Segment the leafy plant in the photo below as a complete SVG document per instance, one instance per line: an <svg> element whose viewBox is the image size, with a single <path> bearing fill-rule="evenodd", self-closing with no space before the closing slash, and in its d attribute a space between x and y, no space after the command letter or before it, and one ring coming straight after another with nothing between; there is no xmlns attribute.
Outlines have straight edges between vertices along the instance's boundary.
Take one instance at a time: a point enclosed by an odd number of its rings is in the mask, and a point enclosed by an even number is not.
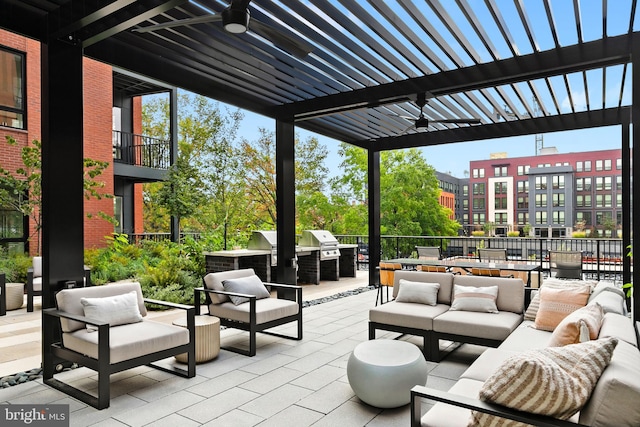
<svg viewBox="0 0 640 427"><path fill-rule="evenodd" d="M633 291L633 284L631 281L630 283L626 283L622 285L622 289L626 289L626 294L627 298L631 298ZM633 257L633 249L632 245L628 245L627 248L628 249L627 256L631 258Z"/></svg>

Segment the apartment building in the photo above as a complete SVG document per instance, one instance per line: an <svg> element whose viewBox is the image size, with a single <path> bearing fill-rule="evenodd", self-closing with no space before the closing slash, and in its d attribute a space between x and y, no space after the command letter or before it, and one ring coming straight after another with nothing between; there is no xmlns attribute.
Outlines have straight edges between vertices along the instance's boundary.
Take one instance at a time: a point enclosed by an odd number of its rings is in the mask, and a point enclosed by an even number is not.
<svg viewBox="0 0 640 427"><path fill-rule="evenodd" d="M494 233L499 235L511 230L523 230L526 224L531 226L530 235L538 237L560 237L569 236L577 229L584 230L588 236L596 232L599 236L616 237L622 222L622 162L620 149L585 152L559 153L554 147L542 149L540 155L510 158L504 153L493 155L490 159L471 161L468 188L462 187L462 223L467 232L481 228L490 221L495 225Z"/></svg>
<svg viewBox="0 0 640 427"><path fill-rule="evenodd" d="M88 58L83 58L84 114L84 157L109 162L109 167L96 180L104 182L103 192L115 197L85 200L85 211L88 215L84 224L84 243L86 248L105 246L105 237L114 232L143 233L142 210L142 183L164 179L175 148L174 142L149 138L141 134L141 96L152 93L167 92L175 94L175 88L127 72ZM4 30L0 30L0 139L0 165L11 172L21 166L20 151L41 138L41 86L40 43ZM14 251L28 251L33 254L37 250L32 243L36 225L21 213L0 206L0 245ZM116 225L99 217L99 212L114 216L117 221ZM11 147L3 141L7 135L17 140L17 146ZM171 110L171 121L178 112Z"/></svg>

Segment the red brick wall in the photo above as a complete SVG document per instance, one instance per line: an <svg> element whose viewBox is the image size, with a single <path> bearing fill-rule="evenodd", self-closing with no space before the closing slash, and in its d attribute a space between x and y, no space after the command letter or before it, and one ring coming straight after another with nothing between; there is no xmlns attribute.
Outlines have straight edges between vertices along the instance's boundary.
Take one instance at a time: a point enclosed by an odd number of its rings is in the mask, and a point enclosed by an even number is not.
<svg viewBox="0 0 640 427"><path fill-rule="evenodd" d="M112 71L111 66L86 58L83 62L84 96L84 157L109 162L109 167L96 180L105 183L101 192L112 195L114 191L112 141L112 118L113 96ZM85 212L90 214L94 217L85 219L84 234L85 248L90 248L104 246L105 242L104 238L112 233L114 229L112 224L96 215L99 211L113 216L113 198L103 198L99 200L93 198L85 201Z"/></svg>

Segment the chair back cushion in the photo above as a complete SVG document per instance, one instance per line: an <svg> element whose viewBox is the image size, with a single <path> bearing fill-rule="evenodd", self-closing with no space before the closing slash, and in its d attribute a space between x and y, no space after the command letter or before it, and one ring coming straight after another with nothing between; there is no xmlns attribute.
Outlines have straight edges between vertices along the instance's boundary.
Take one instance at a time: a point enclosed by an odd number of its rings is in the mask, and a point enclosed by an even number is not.
<svg viewBox="0 0 640 427"><path fill-rule="evenodd" d="M224 291L223 281L230 279L234 279L253 276L255 274L254 269L250 268L248 269L232 270L228 271L209 273L204 277L205 288L218 291ZM209 296L213 304L220 304L229 301L228 296L219 294L209 293Z"/></svg>
<svg viewBox="0 0 640 427"><path fill-rule="evenodd" d="M441 273L417 271L400 270L395 272L393 296L397 297L400 286L399 281L403 279L409 281L416 282L437 283L440 285L437 296L437 303L442 304L450 304L453 284L453 274L447 273Z"/></svg>
<svg viewBox="0 0 640 427"><path fill-rule="evenodd" d="M455 275L453 278L454 284L465 286L472 286L476 287L489 286L498 286L498 291L496 303L498 311L508 311L519 314L524 313L524 284L521 278L510 278L500 277L500 278L481 276L473 276Z"/></svg>
<svg viewBox="0 0 640 427"><path fill-rule="evenodd" d="M126 294L132 291L136 292L138 303L139 313L144 317L147 313L142 294L139 282L124 282L122 283L115 283L99 286L87 287L62 290L56 294L56 301L59 310L75 315L84 316L84 307L80 300L83 298L100 298L109 297ZM85 328L85 323L61 318L61 327L63 332L72 332L79 329Z"/></svg>
<svg viewBox="0 0 640 427"><path fill-rule="evenodd" d="M33 269L33 274L34 278L43 276L42 275L42 257L40 256L34 256L32 261Z"/></svg>

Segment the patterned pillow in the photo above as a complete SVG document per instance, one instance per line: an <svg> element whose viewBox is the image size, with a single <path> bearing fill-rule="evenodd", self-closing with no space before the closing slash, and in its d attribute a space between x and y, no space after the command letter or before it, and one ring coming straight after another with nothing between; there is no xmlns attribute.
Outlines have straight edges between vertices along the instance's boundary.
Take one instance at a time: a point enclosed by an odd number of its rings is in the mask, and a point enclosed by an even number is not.
<svg viewBox="0 0 640 427"><path fill-rule="evenodd" d="M582 287L585 285L589 285L591 289L595 288L597 282L585 280L572 280L562 279L546 278L542 284L542 288L564 289L569 288ZM525 312L524 319L534 321L539 307L539 290L531 292L532 297L530 303Z"/></svg>
<svg viewBox="0 0 640 427"><path fill-rule="evenodd" d="M440 283L435 283L417 282L400 279L399 282L399 287L397 296L395 300L397 302L404 302L417 303L434 306L437 304L437 299L438 291L440 287Z"/></svg>
<svg viewBox="0 0 640 427"><path fill-rule="evenodd" d="M535 323L535 327L540 330L553 331L560 322L568 315L578 309L586 305L590 292L590 286L585 286L581 288L555 289L549 288L542 288L540 291L540 307L536 316Z"/></svg>
<svg viewBox="0 0 640 427"><path fill-rule="evenodd" d="M561 419L568 419L581 409L588 400L600 376L608 364L618 342L617 338L607 338L561 347L554 347L520 353L510 357L485 381L479 393L480 400L498 404L526 412L550 416ZM519 425L523 424L473 411L469 426L490 426Z"/></svg>
<svg viewBox="0 0 640 427"><path fill-rule="evenodd" d="M498 291L498 286L477 287L454 285L454 292L453 301L450 310L498 313L496 302Z"/></svg>
<svg viewBox="0 0 640 427"><path fill-rule="evenodd" d="M563 319L553 331L550 342L548 344L549 347L554 347L577 343L597 339L604 317L604 310L597 302L588 305L573 312Z"/></svg>

